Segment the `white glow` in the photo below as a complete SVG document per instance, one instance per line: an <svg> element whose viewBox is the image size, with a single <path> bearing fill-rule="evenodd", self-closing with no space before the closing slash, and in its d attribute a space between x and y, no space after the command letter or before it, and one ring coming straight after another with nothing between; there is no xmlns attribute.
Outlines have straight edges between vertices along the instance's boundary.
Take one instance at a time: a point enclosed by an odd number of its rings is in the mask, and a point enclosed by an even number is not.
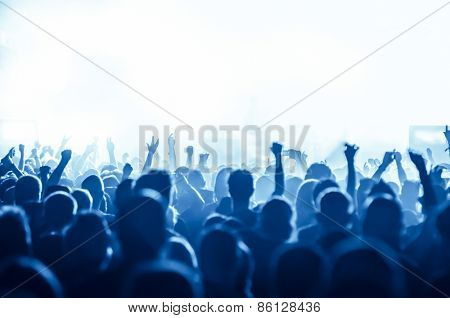
<svg viewBox="0 0 450 318"><path fill-rule="evenodd" d="M251 0L243 1L179 0L157 1L17 1L6 2L49 31L157 102L195 128L203 124L250 124L261 125L344 69L441 5L443 1L356 1L271 1ZM395 145L404 149L408 144L408 126L416 124L444 124L450 117L450 44L448 33L450 26L449 6L272 123L284 126L311 124L312 128L306 140L305 148L319 157L325 157L343 140L356 142L373 153ZM137 150L138 124L179 124L179 122L136 95L13 13L0 7L0 106L3 119L24 119L37 121L40 141L56 142L63 135L70 135L76 148L95 138L115 137L121 147Z"/></svg>

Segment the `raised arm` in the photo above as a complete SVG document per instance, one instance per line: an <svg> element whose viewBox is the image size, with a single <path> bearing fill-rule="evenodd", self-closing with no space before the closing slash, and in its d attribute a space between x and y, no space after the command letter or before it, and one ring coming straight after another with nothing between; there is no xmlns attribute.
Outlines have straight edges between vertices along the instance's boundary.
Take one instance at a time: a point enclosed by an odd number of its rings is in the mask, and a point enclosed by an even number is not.
<svg viewBox="0 0 450 318"><path fill-rule="evenodd" d="M282 159L282 145L278 143L274 142L272 145L271 150L274 155L276 160L275 169L275 189L273 193L273 195L275 195L282 196L284 192L285 188L284 172L283 168Z"/></svg>
<svg viewBox="0 0 450 318"><path fill-rule="evenodd" d="M25 150L25 146L22 144L19 145L20 158L18 168L21 171L25 170L24 169L24 164L25 160L24 156Z"/></svg>
<svg viewBox="0 0 450 318"><path fill-rule="evenodd" d="M168 150L169 158L169 170L171 171L175 171L177 167L176 166L176 161L175 144L175 140L173 134L172 134L168 137L168 141L169 151Z"/></svg>
<svg viewBox="0 0 450 318"><path fill-rule="evenodd" d="M108 138L107 141L107 149L109 157L110 164L116 167L117 167L117 162L115 156L115 147L114 143L113 143L111 138Z"/></svg>
<svg viewBox="0 0 450 318"><path fill-rule="evenodd" d="M355 164L354 159L356 154L359 149L360 148L355 145L351 145L347 144L346 143L344 153L346 158L347 164L348 173L347 180L347 192L355 201L356 187L356 175Z"/></svg>
<svg viewBox="0 0 450 318"><path fill-rule="evenodd" d="M430 212L437 203L432 184L431 179L427 172L424 158L419 154L410 151L409 154L412 161L416 167L419 173L420 180L422 185L424 194L423 195L423 200L422 205L425 211Z"/></svg>
<svg viewBox="0 0 450 318"><path fill-rule="evenodd" d="M377 182L380 181L382 175L387 168L392 162L394 159L394 152L386 152L384 156L383 160L381 164L378 168L377 170L372 177L373 180Z"/></svg>
<svg viewBox="0 0 450 318"><path fill-rule="evenodd" d="M447 141L447 149L444 151L448 151L450 156L450 129L449 131L448 126L447 124L444 132L444 135Z"/></svg>
<svg viewBox="0 0 450 318"><path fill-rule="evenodd" d="M402 156L399 152L395 152L394 154L394 158L396 163L399 181L402 186L406 180L407 182L407 178L406 173L402 165Z"/></svg>
<svg viewBox="0 0 450 318"><path fill-rule="evenodd" d="M15 149L13 148L15 147L11 148L7 154L1 161L2 165L6 168L6 172L12 171L11 172L18 178L19 178L23 175L22 173L17 167L14 163L12 159L13 159L15 154Z"/></svg>
<svg viewBox="0 0 450 318"><path fill-rule="evenodd" d="M188 146L186 149L187 156L186 165L189 169L192 169L193 167L193 153L194 151L193 146Z"/></svg>
<svg viewBox="0 0 450 318"><path fill-rule="evenodd" d="M209 159L209 155L208 153L204 153L199 155L199 161L198 168L201 172L208 173L209 171L209 170L206 165L207 163L208 157Z"/></svg>
<svg viewBox="0 0 450 318"><path fill-rule="evenodd" d="M151 169L153 158L159 145L159 139L158 139L153 136L152 139L151 144L149 144L147 143L148 152L145 163L144 164L142 172L143 174L147 172Z"/></svg>
<svg viewBox="0 0 450 318"><path fill-rule="evenodd" d="M132 166L128 163L126 163L123 168L122 178L122 182L123 181L129 178L133 170Z"/></svg>
<svg viewBox="0 0 450 318"><path fill-rule="evenodd" d="M61 154L61 158L59 163L50 176L47 183L47 186L55 185L59 184L59 182L65 169L71 158L72 153L71 150L63 150Z"/></svg>

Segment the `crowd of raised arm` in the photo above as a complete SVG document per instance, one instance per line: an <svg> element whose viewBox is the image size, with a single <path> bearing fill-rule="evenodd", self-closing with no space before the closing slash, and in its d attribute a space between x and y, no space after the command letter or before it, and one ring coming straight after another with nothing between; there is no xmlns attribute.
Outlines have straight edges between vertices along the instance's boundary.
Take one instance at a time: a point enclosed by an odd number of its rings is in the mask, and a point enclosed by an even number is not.
<svg viewBox="0 0 450 318"><path fill-rule="evenodd" d="M168 168L159 170L159 139L153 137L147 145L146 158L141 163L127 154L117 156L118 150L111 139L106 140L107 162L99 163L97 144L88 145L83 153L77 154L68 149L69 139L64 137L58 150L36 143L30 151L23 144L9 149L0 162L0 296L13 297L412 297L433 296L446 297L450 295L450 214L448 178L449 161L437 164L429 148L425 156L411 150L403 154L394 150L386 153L381 161L372 158L361 167L354 161L360 147L346 143L341 152L347 161L344 173L324 162L308 164L305 152L299 149L284 150L281 144L273 143L267 167L248 170L224 165L214 170L208 165L208 153L201 153L196 165L193 146L186 145L187 164L177 167L176 139L171 135L168 139ZM388 170L396 175L396 181L383 181ZM450 146L450 131L446 128L446 142L441 151ZM286 169L288 163L295 169ZM413 174L406 165L413 167Z"/></svg>

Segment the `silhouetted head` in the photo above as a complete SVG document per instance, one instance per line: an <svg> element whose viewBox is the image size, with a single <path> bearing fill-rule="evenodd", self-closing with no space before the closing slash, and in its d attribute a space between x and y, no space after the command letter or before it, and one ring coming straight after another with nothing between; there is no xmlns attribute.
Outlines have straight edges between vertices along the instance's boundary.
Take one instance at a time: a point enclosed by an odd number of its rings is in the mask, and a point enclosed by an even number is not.
<svg viewBox="0 0 450 318"><path fill-rule="evenodd" d="M32 201L36 202L40 200L41 196L42 186L41 181L35 176L28 175L20 177L15 186L15 200L16 204L21 205L27 202Z"/></svg>
<svg viewBox="0 0 450 318"><path fill-rule="evenodd" d="M403 290L401 272L395 270L391 261L374 249L359 242L356 243L349 240L341 242L336 250L336 260L333 267L332 274L332 278L331 297L390 297L401 296L400 292Z"/></svg>
<svg viewBox="0 0 450 318"><path fill-rule="evenodd" d="M197 281L197 274L190 268L180 263L166 260L159 262L143 263L136 267L131 273L125 284L123 294L124 297L140 298L192 298L201 296L201 289Z"/></svg>
<svg viewBox="0 0 450 318"><path fill-rule="evenodd" d="M20 255L29 255L31 248L31 232L24 212L21 207L5 206L0 209L0 260L7 258L5 257Z"/></svg>
<svg viewBox="0 0 450 318"><path fill-rule="evenodd" d="M134 263L141 260L146 260L155 258L166 241L166 210L162 207L166 205L163 201L164 199L158 191L146 189L148 190L142 190L140 194L133 196L119 212L117 218L121 220L117 223L120 242L121 242L125 260Z"/></svg>
<svg viewBox="0 0 450 318"><path fill-rule="evenodd" d="M85 211L76 215L72 224L66 230L64 238L64 249L66 253L70 252L70 255L67 255L67 261L72 269L85 270L90 270L95 271L100 269L109 256L111 243L111 232L105 220L102 215L95 211Z"/></svg>
<svg viewBox="0 0 450 318"><path fill-rule="evenodd" d="M89 210L92 209L93 201L92 197L89 191L84 189L77 189L72 192L72 196L73 196L77 203L77 211Z"/></svg>
<svg viewBox="0 0 450 318"><path fill-rule="evenodd" d="M218 172L215 180L214 189L216 200L219 201L223 198L229 196L229 192L228 181L232 169L228 167L222 169Z"/></svg>
<svg viewBox="0 0 450 318"><path fill-rule="evenodd" d="M189 184L193 186L195 189L199 190L204 188L206 184L204 177L200 170L190 170L187 177Z"/></svg>
<svg viewBox="0 0 450 318"><path fill-rule="evenodd" d="M108 176L103 177L103 182L105 187L110 187L114 188L118 186L119 182L119 181L116 176L112 175L108 175Z"/></svg>
<svg viewBox="0 0 450 318"><path fill-rule="evenodd" d="M379 182L373 185L369 194L371 196L383 195L384 194L391 196L392 198L396 198L397 196L391 186L382 180L379 181Z"/></svg>
<svg viewBox="0 0 450 318"><path fill-rule="evenodd" d="M46 222L49 227L50 231L61 231L72 222L75 214L77 210L77 204L74 198L69 194L65 192L55 192L50 195L45 199L44 204L44 215Z"/></svg>
<svg viewBox="0 0 450 318"><path fill-rule="evenodd" d="M246 170L234 170L230 175L228 180L229 190L231 196L233 200L238 201L248 201L252 195L254 191L253 178L250 172Z"/></svg>
<svg viewBox="0 0 450 318"><path fill-rule="evenodd" d="M19 257L6 260L0 264L0 293L3 297L26 298L47 298L62 297L62 288L57 278L49 269L36 259L25 257Z"/></svg>
<svg viewBox="0 0 450 318"><path fill-rule="evenodd" d="M196 255L192 247L185 239L181 237L173 236L167 242L164 247L162 251L162 257L166 259L179 262L191 268L196 269L198 266Z"/></svg>
<svg viewBox="0 0 450 318"><path fill-rule="evenodd" d="M114 199L114 203L116 207L118 210L122 210L133 195L133 181L132 179L129 179L122 181L118 186L115 193Z"/></svg>
<svg viewBox="0 0 450 318"><path fill-rule="evenodd" d="M365 207L365 212L363 216L363 234L368 237L376 238L394 248L398 247L403 226L403 218L401 206L399 202L388 195L384 194L382 194L369 198L366 202Z"/></svg>
<svg viewBox="0 0 450 318"><path fill-rule="evenodd" d="M82 189L85 189L89 191L93 199L93 207L97 209L100 208L101 203L103 199L104 191L104 187L102 179L96 175L91 175L84 179L84 180L81 185Z"/></svg>
<svg viewBox="0 0 450 318"><path fill-rule="evenodd" d="M343 227L347 226L351 219L354 209L351 199L348 194L342 192L335 188L329 188L328 190L322 191L317 200L320 213L317 216L318 221L324 226L329 225L334 226L338 224Z"/></svg>
<svg viewBox="0 0 450 318"><path fill-rule="evenodd" d="M314 179L321 180L330 179L332 178L332 174L331 170L326 164L320 163L313 163L308 169L306 174L305 179Z"/></svg>
<svg viewBox="0 0 450 318"><path fill-rule="evenodd" d="M170 176L167 171L163 170L150 170L148 173L143 175L137 179L134 188L135 193L137 193L143 189L151 189L159 192L165 199L169 204L171 201L171 195L172 185L171 181Z"/></svg>
<svg viewBox="0 0 450 318"><path fill-rule="evenodd" d="M313 198L313 194L314 190L318 183L318 180L307 180L303 182L298 191L296 202L297 222L298 227L308 225L312 223L315 217L315 204Z"/></svg>
<svg viewBox="0 0 450 318"><path fill-rule="evenodd" d="M328 179L326 180L319 181L319 182L316 186L313 191L313 201L316 207L317 205L318 207L318 200L317 200L320 194L324 191L328 189L333 189L338 190L339 188L339 186L335 181Z"/></svg>
<svg viewBox="0 0 450 318"><path fill-rule="evenodd" d="M226 289L233 289L242 261L242 253L239 247L241 242L239 238L229 230L223 227L218 227L216 226L206 231L202 237L199 250L199 264L205 280L210 283Z"/></svg>
<svg viewBox="0 0 450 318"><path fill-rule="evenodd" d="M295 228L294 214L290 205L284 200L280 198L274 198L268 202L264 205L261 211L260 222L260 227L263 234L272 239L277 241L281 240L282 241L288 240L291 236Z"/></svg>
<svg viewBox="0 0 450 318"><path fill-rule="evenodd" d="M329 273L329 264L322 252L316 248L307 246L291 245L292 246L283 247L275 253L272 261L271 276L273 292L274 297L288 298L311 297L317 297L323 295L328 285Z"/></svg>
<svg viewBox="0 0 450 318"><path fill-rule="evenodd" d="M4 195L7 189L15 186L16 182L17 182L17 178L13 177L8 177L0 182L0 201L4 201Z"/></svg>
<svg viewBox="0 0 450 318"><path fill-rule="evenodd" d="M50 185L52 186L48 186L45 191L44 198L45 198L52 194L53 193L60 191L67 193L70 193L70 189L68 187L60 185Z"/></svg>

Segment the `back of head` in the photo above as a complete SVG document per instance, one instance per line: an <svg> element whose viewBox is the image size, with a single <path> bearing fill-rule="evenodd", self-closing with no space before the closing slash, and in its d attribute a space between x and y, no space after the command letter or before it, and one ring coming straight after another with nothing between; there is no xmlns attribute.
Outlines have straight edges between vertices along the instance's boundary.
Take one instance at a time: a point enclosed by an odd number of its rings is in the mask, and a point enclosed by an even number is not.
<svg viewBox="0 0 450 318"><path fill-rule="evenodd" d="M326 180L321 180L316 186L313 191L313 201L316 205L317 207L317 199L322 192L327 190L328 189L334 189L338 190L339 189L339 185L334 181L329 179L324 179Z"/></svg>
<svg viewBox="0 0 450 318"><path fill-rule="evenodd" d="M76 216L72 225L66 230L64 238L64 248L66 252L72 251L70 255L68 255L70 265L75 268L97 270L105 259L106 258L111 241L111 233L105 219L98 213L94 211L84 211Z"/></svg>
<svg viewBox="0 0 450 318"><path fill-rule="evenodd" d="M387 243L393 247L397 246L403 226L403 218L401 204L389 195L383 194L369 198L366 203L365 213L363 217L363 232L366 236L379 239Z"/></svg>
<svg viewBox="0 0 450 318"><path fill-rule="evenodd" d="M89 191L84 189L77 189L72 192L72 196L73 196L77 203L77 211L87 210L91 209L93 204L93 200L91 195Z"/></svg>
<svg viewBox="0 0 450 318"><path fill-rule="evenodd" d="M21 255L28 255L31 248L31 236L30 229L24 212L20 207L5 206L0 209L0 261L10 256Z"/></svg>
<svg viewBox="0 0 450 318"><path fill-rule="evenodd" d="M350 197L346 194L334 188L329 188L321 193L317 199L319 206L320 214L318 215L318 219L321 223L325 222L330 223L337 223L341 226L346 227L351 218L351 216L354 211L352 201Z"/></svg>
<svg viewBox="0 0 450 318"><path fill-rule="evenodd" d="M125 286L123 292L125 297L142 298L192 298L201 296L199 289L195 280L196 275L194 271L180 263L166 260L163 262L152 262L148 264L142 264L133 270Z"/></svg>
<svg viewBox="0 0 450 318"><path fill-rule="evenodd" d="M202 237L199 250L199 264L205 280L214 284L233 284L234 281L238 272L240 259L239 240L235 234L225 228L216 226L208 230Z"/></svg>
<svg viewBox="0 0 450 318"><path fill-rule="evenodd" d="M15 200L16 204L21 205L29 201L39 201L41 197L42 185L40 180L34 176L28 175L26 176L22 176L17 182L15 186Z"/></svg>
<svg viewBox="0 0 450 318"><path fill-rule="evenodd" d="M326 164L322 163L313 163L308 169L306 174L305 179L312 179L323 180L332 178L332 174L331 170Z"/></svg>
<svg viewBox="0 0 450 318"><path fill-rule="evenodd" d="M188 178L188 182L196 189L198 190L204 188L206 184L205 180L200 170L194 169L195 170L190 170L187 177Z"/></svg>
<svg viewBox="0 0 450 318"><path fill-rule="evenodd" d="M232 169L228 167L224 168L222 168L217 174L214 185L214 190L216 198L219 202L222 198L229 196L228 180Z"/></svg>
<svg viewBox="0 0 450 318"><path fill-rule="evenodd" d="M231 197L235 200L248 200L252 195L254 191L253 177L249 171L245 170L234 170L230 175L228 180L229 190Z"/></svg>
<svg viewBox="0 0 450 318"><path fill-rule="evenodd" d="M396 282L399 277L395 277L398 273L394 271L392 267L385 257L373 249L367 246L362 246L358 242L359 246L344 247L338 254L332 270L332 284L331 297L389 297L398 296ZM341 247L348 243L349 242L342 242Z"/></svg>
<svg viewBox="0 0 450 318"><path fill-rule="evenodd" d="M68 193L59 191L53 193L46 198L44 202L44 213L45 219L48 225L50 230L54 230L57 231L61 230L72 222L77 209L77 204L74 198Z"/></svg>
<svg viewBox="0 0 450 318"><path fill-rule="evenodd" d="M294 230L294 215L291 207L285 200L278 198L274 198L265 204L261 211L260 221L261 227L262 232L271 239L284 241L289 239L291 235Z"/></svg>
<svg viewBox="0 0 450 318"><path fill-rule="evenodd" d="M6 260L0 264L0 294L3 297L24 298L33 297L49 298L62 296L62 288L57 278L50 270L37 260L26 257L19 257Z"/></svg>
<svg viewBox="0 0 450 318"><path fill-rule="evenodd" d="M157 191L164 197L167 202L171 203L171 190L172 186L170 176L167 171L163 170L150 170L148 173L143 175L137 179L134 188L135 194L144 189L151 189Z"/></svg>
<svg viewBox="0 0 450 318"><path fill-rule="evenodd" d="M123 208L119 212L117 219L121 221L117 223L119 237L126 260L133 263L140 260L149 259L156 257L166 240L166 212L163 207L164 203L157 199L155 196L151 197L143 194L139 194L132 197ZM153 192L161 197L159 193Z"/></svg>
<svg viewBox="0 0 450 318"><path fill-rule="evenodd" d="M89 191L94 200L101 200L99 199L103 196L104 190L104 185L102 179L96 175L90 175L82 182L81 187Z"/></svg>
<svg viewBox="0 0 450 318"><path fill-rule="evenodd" d="M297 222L298 226L302 226L310 224L314 218L315 212L313 197L314 190L319 181L311 179L312 180L307 180L303 182L298 191L296 200L296 204Z"/></svg>
<svg viewBox="0 0 450 318"><path fill-rule="evenodd" d="M196 256L194 251L191 245L183 238L174 236L169 239L167 243L166 243L162 252L163 257L170 260L177 261L191 268L196 269L198 265Z"/></svg>
<svg viewBox="0 0 450 318"><path fill-rule="evenodd" d="M275 253L271 270L273 289L273 296L285 298L312 297L321 297L326 290L329 276L329 265L323 254L317 249L312 247L293 245L294 246L283 247Z"/></svg>
<svg viewBox="0 0 450 318"><path fill-rule="evenodd" d="M44 198L45 197L47 197L53 193L60 191L68 193L70 193L70 189L68 187L60 185L49 185L45 190Z"/></svg>

